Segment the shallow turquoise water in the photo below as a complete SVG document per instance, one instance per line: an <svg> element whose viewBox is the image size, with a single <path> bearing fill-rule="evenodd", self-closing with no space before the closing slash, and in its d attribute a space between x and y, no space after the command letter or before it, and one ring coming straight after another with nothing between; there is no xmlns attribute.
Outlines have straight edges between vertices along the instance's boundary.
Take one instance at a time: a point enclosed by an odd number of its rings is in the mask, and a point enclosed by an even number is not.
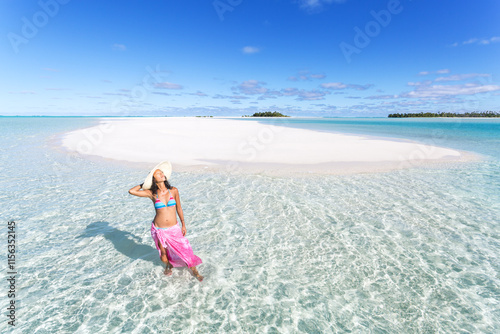
<svg viewBox="0 0 500 334"><path fill-rule="evenodd" d="M311 118L281 118L265 119L259 118L259 122L325 131L362 134L385 137L409 139L434 145L472 151L500 159L500 118L485 119L477 118L405 118L401 119L389 118L331 118L327 119ZM239 118L244 121L255 121L255 119Z"/></svg>
<svg viewBox="0 0 500 334"><path fill-rule="evenodd" d="M1 141L0 184L4 190L0 195L2 220L15 219L18 223L18 323L14 333L173 333L242 332L327 333L350 332L373 333L491 333L500 332L500 204L500 167L497 143L500 135L494 128L488 135L473 129L460 136L460 127L444 140L457 149L474 148L473 142L482 142L474 151L486 155L487 160L444 168L416 168L388 173L298 178L251 175L173 173L172 184L179 187L191 245L204 262L198 269L207 278L201 285L184 269L174 270L173 277L166 278L149 232L150 222L154 215L153 205L148 200L130 196L127 190L142 181L148 171L106 162L93 162L56 151L48 144L53 134L95 124L93 118L0 118ZM360 122L364 133L375 135L378 130ZM392 136L399 137L406 130L393 125ZM348 120L354 123L341 131L355 132L356 120ZM420 127L415 136L425 137L425 129ZM0 332L7 328L6 319L0 321ZM6 260L2 260L0 269L5 273ZM389 136L390 128L378 135ZM323 125L323 130L331 130L331 124Z"/></svg>

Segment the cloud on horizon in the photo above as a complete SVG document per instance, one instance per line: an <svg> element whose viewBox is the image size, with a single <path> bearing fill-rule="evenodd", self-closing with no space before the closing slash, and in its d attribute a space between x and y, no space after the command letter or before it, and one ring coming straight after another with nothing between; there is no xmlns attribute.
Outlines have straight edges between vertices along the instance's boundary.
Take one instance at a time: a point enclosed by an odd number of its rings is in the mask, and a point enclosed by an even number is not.
<svg viewBox="0 0 500 334"><path fill-rule="evenodd" d="M246 80L240 84L231 88L235 95L259 95L258 100L274 99L280 97L296 97L295 100L300 101L308 101L321 100L325 99L326 95L331 95L333 90L337 92L332 93L337 94L339 90L344 90L351 89L359 91L363 91L373 87L373 84L360 85L358 84L347 84L339 82L324 83L319 86L319 89L302 89L294 87L290 87L278 89L270 89L263 86L267 83L256 80ZM313 78L318 80L327 76L323 74L311 74L307 71L299 72L299 77L292 77L287 79L291 81L309 81ZM219 95L222 97L229 98L230 96ZM350 96L349 98L358 98L356 97Z"/></svg>
<svg viewBox="0 0 500 334"><path fill-rule="evenodd" d="M249 97L238 95L227 95L217 94L212 97L214 99L225 99L238 100L249 99Z"/></svg>
<svg viewBox="0 0 500 334"><path fill-rule="evenodd" d="M177 89L175 90L183 89L183 86L182 86L178 84L167 82L160 82L162 83L157 83L153 86L156 88L161 89Z"/></svg>
<svg viewBox="0 0 500 334"><path fill-rule="evenodd" d="M381 95L369 96L365 98L373 100L378 99L391 99L408 98L431 99L454 98L461 95L472 95L491 92L500 91L500 86L496 85L484 85L477 83L470 83L451 85L432 85L432 83L424 82L426 83L410 83L416 88L412 91L408 92L404 92L398 95Z"/></svg>
<svg viewBox="0 0 500 334"><path fill-rule="evenodd" d="M455 103L458 99L458 96L472 95L491 92L496 92L500 91L500 86L478 80L472 81L471 80L479 78L491 78L491 74L479 73L470 73L466 74L457 74L437 77L436 79L413 82L408 82L407 85L413 88L413 91L396 94L377 95L365 97L365 99L377 100L378 99L394 99L407 98L430 99L447 99L448 104L453 98ZM419 75L440 74L451 72L447 69L433 72L420 72ZM455 81L463 81L468 80L470 81L461 84L448 84L448 82Z"/></svg>
<svg viewBox="0 0 500 334"><path fill-rule="evenodd" d="M9 94L37 94L33 91L20 91L16 92L12 91L9 91Z"/></svg>
<svg viewBox="0 0 500 334"><path fill-rule="evenodd" d="M331 82L329 83L325 83L321 84L321 87L325 89L334 90L353 89L362 91L370 88L373 87L373 84L360 85L358 84L347 84L340 82Z"/></svg>
<svg viewBox="0 0 500 334"><path fill-rule="evenodd" d="M500 37L498 36L493 36L495 37L487 38L472 38L468 40L461 42L456 42L450 45L451 47L455 47L467 45L471 44L478 45L488 45L494 43L500 42Z"/></svg>
<svg viewBox="0 0 500 334"><path fill-rule="evenodd" d="M202 97L204 97L208 96L208 95L198 90L196 93L187 93L190 95L194 95Z"/></svg>
<svg viewBox="0 0 500 334"><path fill-rule="evenodd" d="M393 99L398 98L398 95L377 95L375 96L370 96L364 98L366 99Z"/></svg>
<svg viewBox="0 0 500 334"><path fill-rule="evenodd" d="M483 85L475 83L465 83L467 84L449 85L425 85L417 86L415 90L411 92L401 94L400 97L417 98L431 98L448 97L460 95L471 95L495 91L500 91L500 86L496 85Z"/></svg>
<svg viewBox="0 0 500 334"><path fill-rule="evenodd" d="M316 89L312 90L308 90L291 87L275 90L271 90L262 86L267 83L256 80L248 80L232 88L233 91L241 95L259 95L258 100L274 99L280 97L296 97L296 101L307 101L320 100L324 99L326 95L331 94L329 91L320 90ZM219 95L219 98L230 98L235 96L227 96Z"/></svg>

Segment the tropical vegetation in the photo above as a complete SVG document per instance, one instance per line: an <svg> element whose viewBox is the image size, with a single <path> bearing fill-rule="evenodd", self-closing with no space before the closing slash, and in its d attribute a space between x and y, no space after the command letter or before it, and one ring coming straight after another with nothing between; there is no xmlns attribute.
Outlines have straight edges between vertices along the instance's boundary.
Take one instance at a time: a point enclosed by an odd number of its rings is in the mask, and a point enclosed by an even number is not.
<svg viewBox="0 0 500 334"><path fill-rule="evenodd" d="M267 112L262 112L254 113L252 116L246 115L242 117L290 117L286 115L284 115L276 111L273 112L269 111Z"/></svg>
<svg viewBox="0 0 500 334"><path fill-rule="evenodd" d="M419 117L500 117L500 113L491 111L486 111L482 112L469 112L461 114L457 113L443 112L437 113L425 112L427 113L422 112L418 113L402 113L404 114L397 113L388 115L389 118L396 118Z"/></svg>

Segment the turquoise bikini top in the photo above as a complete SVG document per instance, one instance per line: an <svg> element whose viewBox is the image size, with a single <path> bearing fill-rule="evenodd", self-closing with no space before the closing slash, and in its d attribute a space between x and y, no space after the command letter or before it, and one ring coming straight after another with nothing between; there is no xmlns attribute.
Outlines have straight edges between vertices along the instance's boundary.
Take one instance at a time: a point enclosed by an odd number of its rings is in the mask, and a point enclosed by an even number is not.
<svg viewBox="0 0 500 334"><path fill-rule="evenodd" d="M176 201L175 200L170 192L170 190L168 190L170 194L170 198L166 206L163 202L162 203L158 197L158 193L157 196L157 198L154 205L155 207L155 209L159 209L167 207L174 206L176 205Z"/></svg>

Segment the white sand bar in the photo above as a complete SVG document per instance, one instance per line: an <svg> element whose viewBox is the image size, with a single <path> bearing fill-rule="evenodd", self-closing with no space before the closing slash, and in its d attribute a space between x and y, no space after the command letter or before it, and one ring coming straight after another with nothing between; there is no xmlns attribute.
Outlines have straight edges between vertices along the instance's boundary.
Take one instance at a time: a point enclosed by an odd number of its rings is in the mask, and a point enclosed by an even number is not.
<svg viewBox="0 0 500 334"><path fill-rule="evenodd" d="M103 118L98 126L66 133L62 139L62 145L68 150L77 152L85 155L144 164L150 166L164 160L170 160L176 171L187 170L217 170L263 172L277 173L296 172L337 174L382 171L405 168L430 163L470 160L465 152L408 141L402 141L357 135L333 133L266 124L255 121L217 118L176 117L139 118Z"/></svg>

